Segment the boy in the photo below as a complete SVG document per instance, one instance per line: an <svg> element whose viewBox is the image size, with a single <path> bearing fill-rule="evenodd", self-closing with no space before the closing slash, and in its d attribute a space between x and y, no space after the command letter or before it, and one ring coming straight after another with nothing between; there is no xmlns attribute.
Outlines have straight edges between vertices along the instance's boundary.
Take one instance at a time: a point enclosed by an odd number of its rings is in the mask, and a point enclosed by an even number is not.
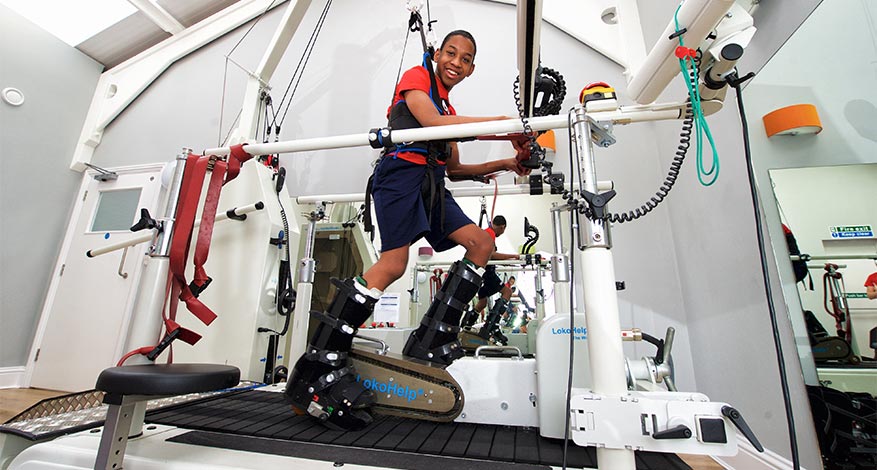
<svg viewBox="0 0 877 470"><path fill-rule="evenodd" d="M386 288L405 273L410 245L424 236L437 251L444 251L458 245L466 247L465 257L451 266L447 278L418 328L410 337L403 350L404 355L445 366L464 354L457 339L462 309L480 288L484 267L494 249L490 235L479 228L463 213L443 184L445 176L474 176L505 170L526 174L515 157L478 164L461 164L456 143L434 141L393 145L385 149L373 175L372 191L382 243L381 258L360 278L334 281L338 289L326 312L315 315L321 320L310 339L306 353L296 363L285 391L295 407L323 420L326 425L336 429L361 429L373 421L366 408L375 402L374 394L355 380L356 372L345 363L356 328L371 315L375 303ZM457 30L448 34L435 54L434 76L423 65L409 69L396 86L393 102L388 111L389 128L402 129L510 119L504 116L484 117L458 116L448 100L448 91L474 72L475 40L469 32Z"/></svg>

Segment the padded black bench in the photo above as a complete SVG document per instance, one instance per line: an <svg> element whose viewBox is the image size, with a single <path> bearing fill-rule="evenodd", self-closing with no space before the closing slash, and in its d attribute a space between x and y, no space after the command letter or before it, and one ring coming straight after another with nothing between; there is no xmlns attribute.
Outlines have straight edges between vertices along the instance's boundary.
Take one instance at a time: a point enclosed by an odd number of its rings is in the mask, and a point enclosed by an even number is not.
<svg viewBox="0 0 877 470"><path fill-rule="evenodd" d="M101 372L96 383L96 389L105 392L104 403L109 405L107 416L94 468L102 470L121 469L128 438L130 434L137 435L141 432L132 432L132 425L139 421L138 430L142 427L146 401L171 396L213 391L237 386L240 381L240 370L233 366L208 364L145 364L108 368ZM138 413L134 412L138 403L143 403Z"/></svg>

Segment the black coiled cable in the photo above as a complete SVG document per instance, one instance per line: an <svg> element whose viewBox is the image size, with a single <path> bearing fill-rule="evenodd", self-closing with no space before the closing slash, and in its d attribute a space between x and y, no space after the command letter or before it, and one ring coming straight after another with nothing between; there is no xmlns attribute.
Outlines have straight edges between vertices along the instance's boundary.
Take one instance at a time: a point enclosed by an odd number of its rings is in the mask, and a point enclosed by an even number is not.
<svg viewBox="0 0 877 470"><path fill-rule="evenodd" d="M526 115L521 102L520 87L520 75L515 80L513 86L513 93L515 102L524 130L524 134L530 138L531 142L535 140L534 135L527 116Z"/></svg>
<svg viewBox="0 0 877 470"><path fill-rule="evenodd" d="M626 212L616 213L607 212L603 218L613 223L622 223L639 219L653 210L666 198L673 187L680 173L684 160L691 145L691 137L694 119L691 105L689 100L686 107L680 137L680 142L677 148L676 155L671 162L669 171L664 181L653 197L638 208ZM593 213L589 207L584 206L580 208L580 212L590 219L594 219Z"/></svg>
<svg viewBox="0 0 877 470"><path fill-rule="evenodd" d="M553 90L553 98L541 107L534 107L534 116L543 116L559 114L566 92L566 86L565 81L560 73L552 69L545 67L540 67L540 75L544 75L552 79L555 84L555 90ZM524 129L524 133L530 140L531 144L535 142L536 135L529 123L529 118L527 117L521 101L520 84L520 76L517 76L513 84L513 93L516 106Z"/></svg>
<svg viewBox="0 0 877 470"><path fill-rule="evenodd" d="M534 110L534 116L543 116L559 114L566 94L566 86L565 81L560 73L553 69L545 67L541 67L541 75L551 78L554 82L555 86L553 92L553 97L545 104Z"/></svg>

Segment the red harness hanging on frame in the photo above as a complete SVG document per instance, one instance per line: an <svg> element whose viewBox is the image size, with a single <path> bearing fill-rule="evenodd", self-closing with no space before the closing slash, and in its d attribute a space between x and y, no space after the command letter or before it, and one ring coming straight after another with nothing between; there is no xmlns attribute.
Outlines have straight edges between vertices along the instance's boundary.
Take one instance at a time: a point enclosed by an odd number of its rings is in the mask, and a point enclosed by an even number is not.
<svg viewBox="0 0 877 470"><path fill-rule="evenodd" d="M208 257L214 222L222 186L232 180L240 173L241 164L253 157L243 150L242 145L232 146L228 162L212 157L189 154L186 161L176 211L175 223L169 258L170 265L166 295L169 300L166 313L162 312L165 329L164 339L155 348L143 348L129 352L119 363L136 353L156 356L175 339L180 339L192 346L201 339L201 335L176 323L177 299L185 303L188 310L206 325L210 325L217 315L196 297L212 280L206 273L204 266ZM194 278L191 284L186 282L185 273L195 218L204 182L212 160L212 172L205 199L194 256Z"/></svg>
<svg viewBox="0 0 877 470"><path fill-rule="evenodd" d="M168 334L181 327L175 321L177 303L172 299L176 298L185 303L188 310L206 325L210 325L216 317L215 313L198 299L197 295L212 280L203 269L208 257L214 222L222 186L232 180L239 174L241 164L253 157L242 150L242 145L232 146L227 162L210 157L190 154L187 159L178 203L173 237L170 254L171 299L168 318L165 319L166 330ZM185 274L195 217L200 199L203 185L211 158L215 159L204 203L194 256L194 277L191 285L186 281ZM179 338L190 344L194 344L201 338L198 334L186 329L182 329ZM197 289L197 293L192 292L193 287Z"/></svg>

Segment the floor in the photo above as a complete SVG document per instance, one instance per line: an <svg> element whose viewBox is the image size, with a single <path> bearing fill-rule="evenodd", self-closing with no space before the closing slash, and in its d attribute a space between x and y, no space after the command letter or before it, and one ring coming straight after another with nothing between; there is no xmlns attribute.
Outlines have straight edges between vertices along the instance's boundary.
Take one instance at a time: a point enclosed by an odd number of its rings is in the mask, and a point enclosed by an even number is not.
<svg viewBox="0 0 877 470"><path fill-rule="evenodd" d="M38 389L0 389L0 423L4 422L43 399L57 396L67 393L54 391ZM680 455L686 463L696 470L721 470L724 468L709 457L706 456Z"/></svg>
<svg viewBox="0 0 877 470"><path fill-rule="evenodd" d="M5 422L33 405L44 399L66 394L68 392L62 392L38 389L0 389L0 423Z"/></svg>

